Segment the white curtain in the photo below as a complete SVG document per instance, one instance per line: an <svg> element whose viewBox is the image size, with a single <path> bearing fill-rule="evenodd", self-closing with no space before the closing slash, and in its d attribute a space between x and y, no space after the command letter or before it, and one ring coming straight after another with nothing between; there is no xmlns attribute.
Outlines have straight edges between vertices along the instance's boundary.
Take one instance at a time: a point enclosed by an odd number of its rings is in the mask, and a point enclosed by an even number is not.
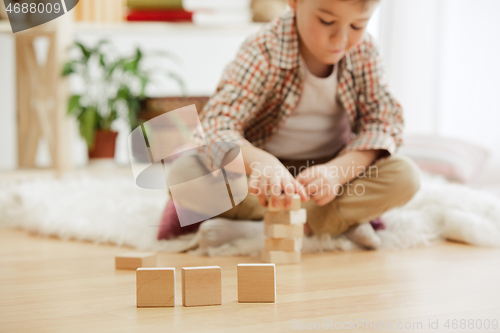
<svg viewBox="0 0 500 333"><path fill-rule="evenodd" d="M378 36L385 62L389 80L392 90L405 108L406 133L426 133L443 135L472 142L488 148L493 154L488 169L500 179L500 23L498 17L500 13L500 0L383 0L374 21L376 28L371 28Z"/></svg>

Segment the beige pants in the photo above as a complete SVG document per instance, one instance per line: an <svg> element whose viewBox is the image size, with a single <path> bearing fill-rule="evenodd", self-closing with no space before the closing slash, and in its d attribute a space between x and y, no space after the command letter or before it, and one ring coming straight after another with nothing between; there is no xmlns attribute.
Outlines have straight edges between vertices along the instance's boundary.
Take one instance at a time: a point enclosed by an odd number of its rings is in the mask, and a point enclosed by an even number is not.
<svg viewBox="0 0 500 333"><path fill-rule="evenodd" d="M339 195L331 202L323 206L319 206L312 200L301 204L307 211L307 222L314 234L323 234L338 235L343 233L351 227L358 224L367 222L381 216L384 212L407 203L414 195L420 187L418 167L408 158L399 155L395 155L378 161L367 168L364 174L348 183L338 190ZM248 195L242 202L231 209L219 215L219 217L238 220L262 220L266 209L260 205L256 196ZM311 160L281 160L285 167L289 169L293 176L308 166L321 164L333 159L331 158ZM171 170L178 168L195 170L200 167L200 175L206 172L196 156L187 156L181 158L174 163Z"/></svg>

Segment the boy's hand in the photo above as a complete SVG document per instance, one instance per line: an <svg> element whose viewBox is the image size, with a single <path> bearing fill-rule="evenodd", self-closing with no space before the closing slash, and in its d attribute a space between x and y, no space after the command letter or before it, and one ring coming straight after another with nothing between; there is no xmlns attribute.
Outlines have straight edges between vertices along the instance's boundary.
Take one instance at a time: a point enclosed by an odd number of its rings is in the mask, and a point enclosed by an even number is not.
<svg viewBox="0 0 500 333"><path fill-rule="evenodd" d="M301 172L296 178L299 183L305 187L307 193L311 199L315 201L317 205L322 206L327 204L335 199L342 186L341 180L335 176L334 170L331 170L331 166L327 164L322 164L320 165L312 166Z"/></svg>
<svg viewBox="0 0 500 333"><path fill-rule="evenodd" d="M303 202L307 201L308 199L305 189L290 173L286 168L277 158L270 158L265 160L262 162L256 162L252 163L249 184L249 192L254 195L257 195L259 202L262 206L267 207L268 203L268 191L270 194L270 199L273 206L279 206L279 198L283 191L285 195L285 208L291 208L292 197L295 193L299 194Z"/></svg>

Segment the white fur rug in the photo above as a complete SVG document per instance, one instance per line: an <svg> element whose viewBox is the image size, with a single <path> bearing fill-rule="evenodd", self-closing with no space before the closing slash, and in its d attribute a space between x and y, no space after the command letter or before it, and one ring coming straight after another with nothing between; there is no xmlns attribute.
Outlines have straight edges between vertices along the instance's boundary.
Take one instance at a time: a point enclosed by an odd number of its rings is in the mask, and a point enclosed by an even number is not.
<svg viewBox="0 0 500 333"><path fill-rule="evenodd" d="M187 235L173 241L157 241L156 237L159 220L168 195L162 190L146 190L136 187L131 177L70 176L60 179L43 179L14 183L0 184L0 227L20 228L37 234L57 236L63 239L72 239L131 246L143 250L176 252L190 250L195 254L207 254L211 256L244 255L256 255L263 245L263 235L247 239L240 239L232 243L203 251L197 248L199 234ZM488 193L477 191L461 185L448 183L439 177L423 176L421 189L411 201L403 207L387 212L382 218L386 224L386 230L379 231L383 249L401 249L427 245L446 239L482 246L500 247L500 198ZM311 237L304 240L303 252L311 252L358 249L355 244L342 236L337 238L325 237Z"/></svg>

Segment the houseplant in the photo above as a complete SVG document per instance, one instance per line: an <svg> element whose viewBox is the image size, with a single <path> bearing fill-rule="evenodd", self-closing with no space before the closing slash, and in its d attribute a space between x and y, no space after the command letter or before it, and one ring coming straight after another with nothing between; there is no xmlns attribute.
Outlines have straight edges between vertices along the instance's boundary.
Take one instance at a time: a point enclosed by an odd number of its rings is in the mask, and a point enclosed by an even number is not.
<svg viewBox="0 0 500 333"><path fill-rule="evenodd" d="M88 47L79 42L75 42L71 47L74 57L64 65L62 76L76 75L80 79L81 93L72 95L69 100L68 107L68 113L75 116L78 121L80 134L85 140L88 146L89 158L113 158L117 133L113 130L112 126L117 119L125 119L130 126L131 130L139 125L137 115L140 110L140 104L146 97L146 87L160 76L173 80L177 83L183 93L185 89L182 79L173 72L159 69L144 70L143 63L146 57L161 57L176 60L170 53L155 52L145 55L138 47L132 56L118 56L111 43L105 40L101 40L93 47Z"/></svg>

